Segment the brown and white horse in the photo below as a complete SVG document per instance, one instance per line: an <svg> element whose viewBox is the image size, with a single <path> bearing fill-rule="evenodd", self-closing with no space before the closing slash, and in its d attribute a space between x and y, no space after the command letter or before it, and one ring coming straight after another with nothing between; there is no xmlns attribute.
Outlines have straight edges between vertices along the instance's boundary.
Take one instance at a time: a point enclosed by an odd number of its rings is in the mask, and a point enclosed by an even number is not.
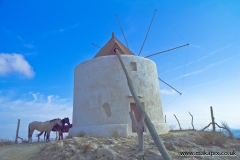
<svg viewBox="0 0 240 160"><path fill-rule="evenodd" d="M65 118L60 121L62 121L62 125L64 126L60 127L57 123L55 126L54 125L51 131L56 132L56 141L57 139L57 133L59 133L59 141L61 136L62 140L63 138L62 131L60 130L62 130L66 127L65 124L65 123L69 124L67 125L70 126L69 118ZM38 140L39 142L40 137L43 133L44 131L40 132L42 133L37 134ZM45 130L44 136L44 141L46 138L46 133L47 133Z"/></svg>
<svg viewBox="0 0 240 160"><path fill-rule="evenodd" d="M49 142L50 133L52 129L55 125L59 125L61 127L63 126L62 123L61 119L57 118L59 119L54 119L49 121L43 122L34 121L29 124L28 129L28 142L32 142L32 135L35 129L41 132L42 132L46 131L47 133L47 139Z"/></svg>

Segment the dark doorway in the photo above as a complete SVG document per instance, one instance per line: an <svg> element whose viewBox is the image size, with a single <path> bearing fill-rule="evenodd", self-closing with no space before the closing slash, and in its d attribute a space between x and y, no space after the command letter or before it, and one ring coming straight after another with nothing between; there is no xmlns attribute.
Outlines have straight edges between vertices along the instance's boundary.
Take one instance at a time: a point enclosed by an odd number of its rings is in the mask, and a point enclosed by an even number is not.
<svg viewBox="0 0 240 160"><path fill-rule="evenodd" d="M138 123L140 121L141 117L140 111L138 109L136 105L136 103L130 103L130 107L131 111L133 111L135 115L135 117ZM136 129L134 127L132 123L132 132L136 132ZM144 126L142 126L143 128L142 128L144 132L144 130ZM142 102L142 106L145 106L143 104Z"/></svg>

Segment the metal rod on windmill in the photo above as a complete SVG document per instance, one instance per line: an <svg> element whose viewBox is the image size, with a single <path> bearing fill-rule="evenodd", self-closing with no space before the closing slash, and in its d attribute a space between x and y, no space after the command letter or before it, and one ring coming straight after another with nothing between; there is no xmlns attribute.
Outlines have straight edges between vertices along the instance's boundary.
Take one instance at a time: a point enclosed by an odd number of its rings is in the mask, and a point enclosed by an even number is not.
<svg viewBox="0 0 240 160"><path fill-rule="evenodd" d="M92 45L101 49L102 47L97 46L96 44L92 43Z"/></svg>
<svg viewBox="0 0 240 160"><path fill-rule="evenodd" d="M188 46L190 44L186 44L184 45L183 45L176 47L163 51L155 53L145 57L143 58L146 58L159 54L171 51L182 47Z"/></svg>
<svg viewBox="0 0 240 160"><path fill-rule="evenodd" d="M155 143L162 156L164 160L171 160L171 158L167 151L156 130L148 115L143 108L141 103L133 86L133 84L131 80L125 67L119 52L117 48L115 48L114 51L115 51L123 69L126 77L127 78L128 86L133 97L137 107L141 114L141 115L145 115L144 121Z"/></svg>
<svg viewBox="0 0 240 160"><path fill-rule="evenodd" d="M170 85L161 79L159 77L158 79L164 83L177 92L181 95L183 93L181 93L174 88Z"/></svg>
<svg viewBox="0 0 240 160"><path fill-rule="evenodd" d="M153 16L148 29L147 33L141 48L139 53L138 55L139 57L142 50L146 40L149 32L150 30L151 25L154 18L155 14L157 10L155 8Z"/></svg>
<svg viewBox="0 0 240 160"><path fill-rule="evenodd" d="M116 14L115 13L116 17L116 18L118 22L119 26L124 37L124 39L126 43L128 50L129 48L129 47L125 36L121 26L120 22L118 18L118 15Z"/></svg>

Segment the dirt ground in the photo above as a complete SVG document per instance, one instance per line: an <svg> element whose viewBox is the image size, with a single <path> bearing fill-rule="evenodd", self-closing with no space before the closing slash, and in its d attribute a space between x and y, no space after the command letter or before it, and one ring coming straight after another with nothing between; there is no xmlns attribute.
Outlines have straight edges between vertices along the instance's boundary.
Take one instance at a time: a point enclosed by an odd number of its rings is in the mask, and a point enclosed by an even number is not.
<svg viewBox="0 0 240 160"><path fill-rule="evenodd" d="M37 154L42 146L45 145L45 142L38 142L30 144L26 143L14 144L2 146L0 146L0 160L25 160L29 159L32 155Z"/></svg>
<svg viewBox="0 0 240 160"><path fill-rule="evenodd" d="M123 159L131 160L135 159L156 160L162 159L162 157L150 136L144 136L144 152L138 152L137 137L130 137L126 138L122 137L89 137L85 136L81 137L68 138L60 141L42 142L25 143L8 145L0 146L0 160L29 160L54 159L61 160L88 159L86 160L97 159L101 160L108 159L112 160ZM211 135L205 134L207 132L195 131L180 131L176 132L172 132L160 136L172 159L220 159L240 159L240 139L232 139L227 137L222 134L215 134ZM186 157L180 156L180 151L190 151L195 152L200 151L223 152L231 152L233 151L237 154L233 156L190 156ZM98 148L104 148L106 154L101 157ZM108 153L113 156L108 155ZM105 157L110 156L110 158Z"/></svg>

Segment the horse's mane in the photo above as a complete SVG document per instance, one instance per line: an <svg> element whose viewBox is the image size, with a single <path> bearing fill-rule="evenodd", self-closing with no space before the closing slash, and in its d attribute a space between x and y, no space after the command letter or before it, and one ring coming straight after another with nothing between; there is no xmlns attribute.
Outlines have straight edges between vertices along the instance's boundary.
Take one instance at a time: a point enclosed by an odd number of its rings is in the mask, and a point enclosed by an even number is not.
<svg viewBox="0 0 240 160"><path fill-rule="evenodd" d="M59 120L59 118L55 118L55 119L50 120L50 123L56 120Z"/></svg>

